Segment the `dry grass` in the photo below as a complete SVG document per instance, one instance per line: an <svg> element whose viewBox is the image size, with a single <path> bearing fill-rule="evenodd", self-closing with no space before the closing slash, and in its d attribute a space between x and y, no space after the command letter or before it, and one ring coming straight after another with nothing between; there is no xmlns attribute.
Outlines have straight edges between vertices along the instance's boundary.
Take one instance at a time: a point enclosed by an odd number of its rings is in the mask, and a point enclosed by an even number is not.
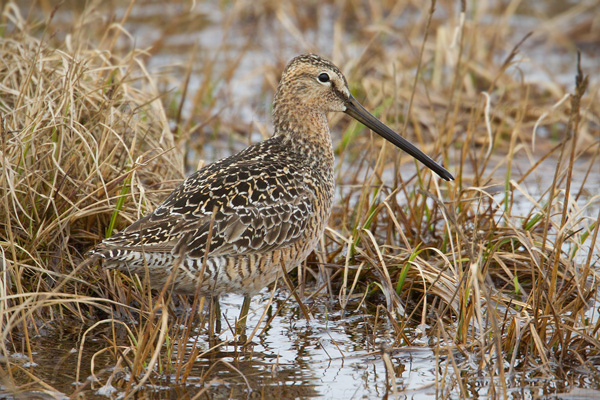
<svg viewBox="0 0 600 400"><path fill-rule="evenodd" d="M552 80L534 82L518 73L525 53L552 43L588 45L599 31L584 15L598 3L573 6L539 25L534 35L507 41L519 5L457 12L462 3L433 2L438 11L407 2L343 3L336 6L331 55L343 67L355 96L390 125L450 166L458 180L443 184L364 132L356 122L345 125L336 114L331 123L344 128L338 143L338 194L335 211L319 250L292 278L310 318L323 319L319 299L335 298L346 315L369 313L374 324L365 328L366 348L378 348L377 325L390 324L390 345L378 352L385 366L391 397L399 395L393 355L396 350L422 342L414 329L422 329L438 359L436 392L440 398L471 397L468 374L483 376L481 382L492 397L507 397L511 388L519 387L523 372L562 382L568 390L572 371L584 370L597 376L600 318L589 310L597 305L600 204L597 185L600 117L599 81L587 79L587 70L572 71L577 83L571 90ZM92 388L130 395L165 381L215 383L223 373L249 387L254 386L238 365L221 359L198 375L194 362L217 351L203 341L204 299L171 299L169 292L151 293L141 279L94 269L74 270L83 252L98 240L150 211L183 176L182 145L193 147L201 159L212 159L241 146L234 144L257 140L250 131L268 135L268 110L256 111L255 127L228 112L239 75L263 75L262 91L271 94L290 51L317 51L306 38L323 23L312 18L319 10L272 2L236 2L222 22L223 41L213 53L194 47L188 62L176 67L169 77L147 74L145 61L168 46L168 36L196 18L182 12L148 52L127 50L122 41L127 14L116 25L91 23L101 7L83 10L65 38L52 34L52 23L32 25L7 6L2 17L8 27L0 41L0 97L2 173L0 180L0 245L3 261L0 300L4 386L16 392L36 389L59 392L11 356L19 351L35 362L29 343L32 336L78 323L86 327L79 337L77 383L94 374L100 382L85 381L75 392L83 397ZM249 72L239 70L252 48L249 42L230 51L240 32L272 32L293 42L274 41L272 62ZM248 340L262 336L275 316L266 314ZM93 337L103 341L90 361L82 355ZM346 23L357 27L355 42L347 45ZM393 22L404 14L415 18L399 28ZM579 29L555 29L578 19ZM237 347L228 341L215 344L216 348ZM208 384L194 396L209 396ZM195 168L199 161L190 157L185 166ZM543 58L530 63L543 69ZM178 90L162 91L174 83ZM531 189L536 176L540 187Z"/></svg>
<svg viewBox="0 0 600 400"><path fill-rule="evenodd" d="M73 270L91 243L130 223L153 207L183 177L181 152L173 150L176 145L152 77L147 74L139 60L140 52L134 52L118 57L103 46L92 49L83 42L73 41L60 51L31 36L23 29L16 28L1 40L0 98L2 173L0 177L1 202L0 211L2 250L2 278L0 316L2 352L5 359L16 350L13 344L24 342L23 352L34 362L29 345L30 335L42 332L49 326L75 320L87 322L99 310L110 310L109 302L130 303L120 277L106 279L105 272L99 269ZM3 18L15 27L27 26L14 11L7 8ZM12 376L14 372L9 363L3 375Z"/></svg>

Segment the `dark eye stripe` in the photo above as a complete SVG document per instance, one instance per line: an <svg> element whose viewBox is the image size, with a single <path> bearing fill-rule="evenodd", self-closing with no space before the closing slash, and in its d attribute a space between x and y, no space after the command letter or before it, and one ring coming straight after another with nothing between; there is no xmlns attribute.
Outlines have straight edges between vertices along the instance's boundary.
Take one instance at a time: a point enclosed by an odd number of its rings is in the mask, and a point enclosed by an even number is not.
<svg viewBox="0 0 600 400"><path fill-rule="evenodd" d="M336 95L337 96L345 101L349 100L348 99L344 93L336 88L334 84L334 88L333 90Z"/></svg>

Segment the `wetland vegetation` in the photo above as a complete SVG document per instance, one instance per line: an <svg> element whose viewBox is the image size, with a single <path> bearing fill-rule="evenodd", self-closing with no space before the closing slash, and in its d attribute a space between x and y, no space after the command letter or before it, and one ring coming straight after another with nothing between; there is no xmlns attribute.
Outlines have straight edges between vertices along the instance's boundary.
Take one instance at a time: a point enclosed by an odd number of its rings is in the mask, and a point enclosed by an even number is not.
<svg viewBox="0 0 600 400"><path fill-rule="evenodd" d="M598 294L600 197L600 30L598 1L348 1L297 2L116 0L109 2L0 1L0 397L15 398L450 398L532 398L599 395L600 325ZM332 59L347 76L353 95L379 118L447 167L457 180L445 183L356 122L337 114L330 118L336 154L336 195L333 215L317 250L290 277L292 291L282 281L264 290L252 301L247 336L242 341L233 328L242 298L230 295L223 300L224 330L217 341L208 341L205 299L149 290L144 278L98 268L77 268L87 249L151 211L188 173L271 135L270 104L282 70L289 58L311 51Z"/></svg>

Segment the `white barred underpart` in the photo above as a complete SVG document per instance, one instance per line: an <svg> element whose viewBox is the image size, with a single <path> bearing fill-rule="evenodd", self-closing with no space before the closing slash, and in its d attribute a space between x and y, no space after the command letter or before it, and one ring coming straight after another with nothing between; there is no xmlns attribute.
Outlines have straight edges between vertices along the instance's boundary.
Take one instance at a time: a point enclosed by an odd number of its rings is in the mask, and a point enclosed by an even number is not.
<svg viewBox="0 0 600 400"><path fill-rule="evenodd" d="M153 253L131 252L119 250L113 250L99 256L106 259L104 263L105 268L116 268L140 276L143 280L146 276L150 277L150 286L155 289L161 289L168 282L175 292L192 295L196 294L212 296L219 296L225 293L237 293L245 295L254 295L267 285L281 276L281 261L271 254L265 255L248 255L238 258L234 264L230 258L223 256L209 257L204 266L202 259L186 257L182 257L182 262L170 253ZM299 260L305 258L314 244L310 243L306 250L297 252ZM276 263L279 268L258 268L261 263L273 267ZM295 268L296 264L286 263L286 271ZM200 273L204 267L204 273L200 280ZM232 264L236 265L232 270Z"/></svg>

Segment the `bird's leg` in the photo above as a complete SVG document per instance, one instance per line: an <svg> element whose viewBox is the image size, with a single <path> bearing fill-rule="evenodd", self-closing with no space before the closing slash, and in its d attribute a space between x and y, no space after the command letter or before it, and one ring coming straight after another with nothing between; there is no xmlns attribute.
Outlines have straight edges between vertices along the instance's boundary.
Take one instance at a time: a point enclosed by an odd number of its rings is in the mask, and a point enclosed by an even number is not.
<svg viewBox="0 0 600 400"><path fill-rule="evenodd" d="M215 322L216 332L217 334L221 332L221 316L222 318L219 298L217 297L214 298L215 306L215 318L216 318Z"/></svg>
<svg viewBox="0 0 600 400"><path fill-rule="evenodd" d="M212 338L218 334L221 330L221 316L220 305L218 296L213 296L210 301L209 308L209 336Z"/></svg>
<svg viewBox="0 0 600 400"><path fill-rule="evenodd" d="M242 306L236 327L237 333L244 336L246 327L248 314L251 300L251 296L244 296L244 298Z"/></svg>

